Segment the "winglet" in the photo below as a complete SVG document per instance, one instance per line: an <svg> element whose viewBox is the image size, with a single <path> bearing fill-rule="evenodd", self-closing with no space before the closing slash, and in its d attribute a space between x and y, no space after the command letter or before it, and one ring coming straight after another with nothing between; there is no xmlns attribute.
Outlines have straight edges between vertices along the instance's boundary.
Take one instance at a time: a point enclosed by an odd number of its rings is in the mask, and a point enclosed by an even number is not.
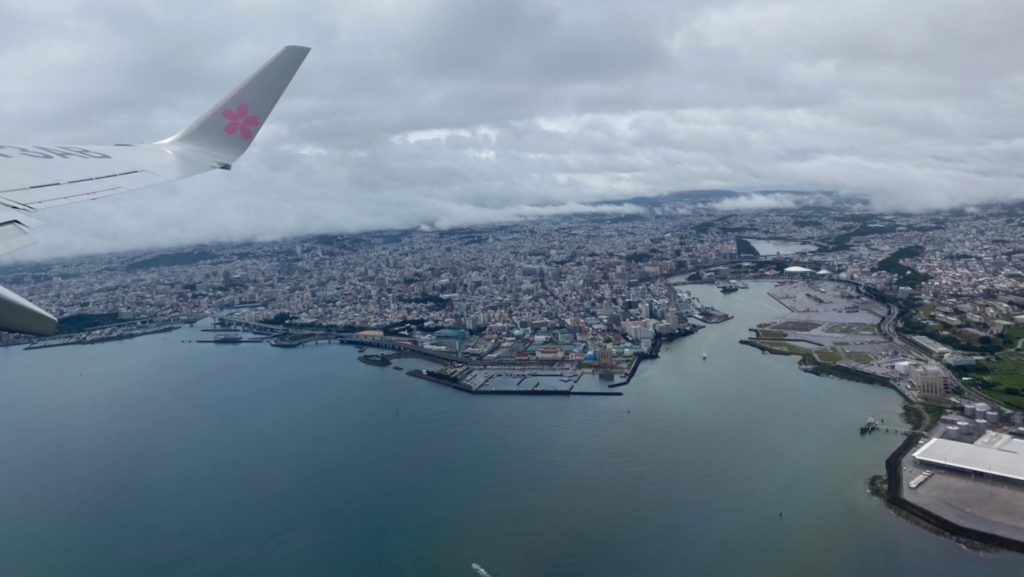
<svg viewBox="0 0 1024 577"><path fill-rule="evenodd" d="M178 146L195 150L202 153L226 168L245 152L266 121L275 105L309 52L310 48L299 46L287 46L278 53L226 97L180 133L156 144Z"/></svg>
<svg viewBox="0 0 1024 577"><path fill-rule="evenodd" d="M0 285L0 331L6 331L44 336L53 335L56 329L57 321L54 317L20 296L5 288Z"/></svg>

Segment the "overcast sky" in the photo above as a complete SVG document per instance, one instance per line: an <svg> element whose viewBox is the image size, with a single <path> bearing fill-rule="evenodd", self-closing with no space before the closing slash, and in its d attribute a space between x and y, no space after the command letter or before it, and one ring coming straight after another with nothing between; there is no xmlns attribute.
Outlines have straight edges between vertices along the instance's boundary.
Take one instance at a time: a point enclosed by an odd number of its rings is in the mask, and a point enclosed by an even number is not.
<svg viewBox="0 0 1024 577"><path fill-rule="evenodd" d="M49 225L32 232L40 243L0 261L199 242L421 226L444 227L605 208L580 204L699 188L785 188L838 191L868 196L878 209L925 210L998 199L1024 198L1024 2L1013 0L666 1L662 2L580 0L548 2L508 0L260 2L98 0L82 1L0 1L0 141L10 144L95 144L156 141L184 128L287 43L311 46L312 52L252 147L231 172L218 171L173 184L38 213Z"/></svg>

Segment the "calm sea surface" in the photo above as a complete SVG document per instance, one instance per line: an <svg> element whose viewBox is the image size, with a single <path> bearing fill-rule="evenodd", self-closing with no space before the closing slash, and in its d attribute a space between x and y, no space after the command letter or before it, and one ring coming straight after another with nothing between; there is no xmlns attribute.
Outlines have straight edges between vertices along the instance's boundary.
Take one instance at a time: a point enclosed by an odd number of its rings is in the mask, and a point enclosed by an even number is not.
<svg viewBox="0 0 1024 577"><path fill-rule="evenodd" d="M61 576L350 575L476 576L470 565L479 562L493 577L707 575L1018 575L1024 572L1024 555L972 552L898 518L866 493L866 477L882 472L884 459L902 439L893 435L860 436L857 429L869 415L896 423L900 397L887 389L806 375L790 360L737 345L746 328L781 313L762 282L727 296L705 286L692 288L700 297L737 318L666 346L659 360L644 363L622 398L478 397L357 362L354 348L331 344L282 350L263 345L212 345L181 342L210 334L193 329L121 342L30 351L0 348L0 574ZM406 369L429 364L403 360Z"/></svg>

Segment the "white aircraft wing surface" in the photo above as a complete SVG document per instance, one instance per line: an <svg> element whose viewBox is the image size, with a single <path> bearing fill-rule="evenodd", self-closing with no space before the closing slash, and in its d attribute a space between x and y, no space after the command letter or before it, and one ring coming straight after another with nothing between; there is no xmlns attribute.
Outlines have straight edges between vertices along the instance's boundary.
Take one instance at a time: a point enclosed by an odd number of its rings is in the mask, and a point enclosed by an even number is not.
<svg viewBox="0 0 1024 577"><path fill-rule="evenodd" d="M42 224L32 213L46 208L94 199L181 179L214 169L228 169L248 148L311 49L288 45L226 97L179 134L156 143L79 146L0 145L0 256L33 243L28 230ZM0 287L0 331L47 335L56 331L57 319L8 290Z"/></svg>

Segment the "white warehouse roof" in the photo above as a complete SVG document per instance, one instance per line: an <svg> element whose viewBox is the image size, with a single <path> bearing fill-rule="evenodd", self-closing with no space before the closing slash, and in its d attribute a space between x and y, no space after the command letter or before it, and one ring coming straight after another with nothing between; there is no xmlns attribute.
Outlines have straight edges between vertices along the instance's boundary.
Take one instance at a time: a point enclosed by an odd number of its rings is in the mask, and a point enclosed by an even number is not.
<svg viewBox="0 0 1024 577"><path fill-rule="evenodd" d="M1012 438L1008 435L996 433L988 433L975 443L971 444L943 439L932 439L912 455L917 461L969 471L983 473L1024 482L1024 441Z"/></svg>
<svg viewBox="0 0 1024 577"><path fill-rule="evenodd" d="M804 267L796 266L791 267L787 267L783 272L790 273L812 273L816 271Z"/></svg>

